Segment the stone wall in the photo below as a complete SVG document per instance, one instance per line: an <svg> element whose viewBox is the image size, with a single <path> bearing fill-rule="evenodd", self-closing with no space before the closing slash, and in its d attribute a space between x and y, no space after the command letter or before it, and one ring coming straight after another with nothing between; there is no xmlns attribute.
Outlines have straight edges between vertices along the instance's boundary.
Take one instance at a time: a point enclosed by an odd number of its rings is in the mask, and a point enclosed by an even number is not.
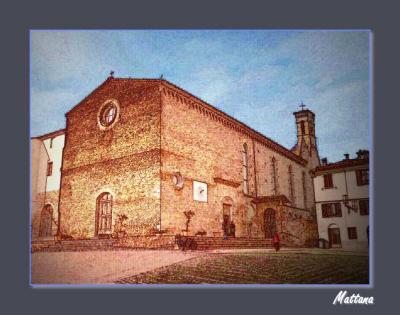
<svg viewBox="0 0 400 315"><path fill-rule="evenodd" d="M114 227L118 213L128 216L127 227L129 235L147 234L159 224L160 211L160 99L157 85L151 80L127 80L110 78L67 114L66 137L62 171L60 204L62 232L77 238L86 238L95 236L95 219L97 199L102 192L110 192L113 198L112 221ZM117 100L119 107L119 119L109 130L102 130L98 124L98 114L101 106L109 99Z"/></svg>
<svg viewBox="0 0 400 315"><path fill-rule="evenodd" d="M292 166L295 191L295 207L304 208L304 199L302 181L302 173L306 173L306 180L307 208L313 208L314 200L311 178L307 166L296 161L252 138L235 127L235 123L224 122L222 118L210 114L188 96L166 90L162 94L161 141L161 173L161 225L163 230L179 233L185 228L185 220L184 211L191 210L195 213L190 224L190 229L192 234L205 229L208 236L212 236L222 231L223 204L228 200L232 204L231 217L236 226L236 236L247 237L264 237L262 222L254 218L256 212L250 201L256 196L268 196L274 194L271 176L271 158L275 157L277 164L277 179L279 183L279 193L289 197L289 183L288 166ZM201 202L193 200L193 181L199 181L207 184L208 192L208 202ZM243 193L243 146L246 142L248 150L248 178L249 190L247 195ZM176 189L172 181L172 175L178 172L184 177L184 184L182 189Z"/></svg>

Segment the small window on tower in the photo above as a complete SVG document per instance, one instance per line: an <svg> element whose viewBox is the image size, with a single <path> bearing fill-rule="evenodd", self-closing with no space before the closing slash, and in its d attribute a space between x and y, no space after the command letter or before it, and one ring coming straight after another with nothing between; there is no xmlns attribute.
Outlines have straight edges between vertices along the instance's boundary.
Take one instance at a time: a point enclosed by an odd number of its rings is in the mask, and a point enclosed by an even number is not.
<svg viewBox="0 0 400 315"><path fill-rule="evenodd" d="M53 164L54 163L50 161L49 163L48 161L47 168L47 176L51 176L52 174Z"/></svg>
<svg viewBox="0 0 400 315"><path fill-rule="evenodd" d="M304 134L305 134L305 126L304 121L302 121L300 122L301 126L301 133Z"/></svg>

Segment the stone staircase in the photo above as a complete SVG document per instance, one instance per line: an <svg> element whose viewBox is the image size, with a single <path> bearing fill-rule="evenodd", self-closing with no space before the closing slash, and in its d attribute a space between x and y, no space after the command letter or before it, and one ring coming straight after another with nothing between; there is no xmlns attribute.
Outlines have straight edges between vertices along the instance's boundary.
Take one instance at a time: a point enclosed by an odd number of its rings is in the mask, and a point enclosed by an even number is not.
<svg viewBox="0 0 400 315"><path fill-rule="evenodd" d="M115 240L111 239L88 239L86 240L65 240L57 242L53 240L33 241L32 244L32 252L36 252L40 251L45 252L80 251L111 250L122 250L128 248L118 246ZM225 240L220 237L206 237L203 236L199 237L189 237L197 243L197 250L226 249L267 248L273 248L272 239L250 238L229 238ZM281 243L281 247L286 245Z"/></svg>
<svg viewBox="0 0 400 315"><path fill-rule="evenodd" d="M196 241L198 250L215 249L229 249L252 248L272 248L273 244L271 239L251 238L229 238L225 240L220 237L195 237L194 240Z"/></svg>
<svg viewBox="0 0 400 315"><path fill-rule="evenodd" d="M106 250L112 250L117 248L113 247L114 241L113 239L88 239L86 240L66 240L55 242L57 241L38 241L32 242L32 252L41 251L51 252L72 251L83 251Z"/></svg>

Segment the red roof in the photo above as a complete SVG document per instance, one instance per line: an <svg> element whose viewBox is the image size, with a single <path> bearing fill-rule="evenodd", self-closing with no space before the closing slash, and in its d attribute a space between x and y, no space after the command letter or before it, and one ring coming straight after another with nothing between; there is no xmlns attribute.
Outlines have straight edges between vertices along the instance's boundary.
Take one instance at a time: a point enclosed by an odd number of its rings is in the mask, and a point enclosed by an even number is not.
<svg viewBox="0 0 400 315"><path fill-rule="evenodd" d="M344 160L333 163L328 163L327 165L323 165L319 166L314 169L314 172L321 172L333 170L345 169L364 165L369 167L369 159L367 158L357 158L355 159L344 159Z"/></svg>

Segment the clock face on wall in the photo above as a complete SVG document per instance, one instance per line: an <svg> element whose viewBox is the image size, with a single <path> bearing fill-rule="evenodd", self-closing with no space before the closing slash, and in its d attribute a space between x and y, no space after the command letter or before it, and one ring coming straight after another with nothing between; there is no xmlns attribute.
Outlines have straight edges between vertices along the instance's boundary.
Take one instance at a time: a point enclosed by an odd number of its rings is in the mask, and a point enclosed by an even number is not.
<svg viewBox="0 0 400 315"><path fill-rule="evenodd" d="M193 182L193 199L196 201L207 202L207 184L205 183L194 181Z"/></svg>

